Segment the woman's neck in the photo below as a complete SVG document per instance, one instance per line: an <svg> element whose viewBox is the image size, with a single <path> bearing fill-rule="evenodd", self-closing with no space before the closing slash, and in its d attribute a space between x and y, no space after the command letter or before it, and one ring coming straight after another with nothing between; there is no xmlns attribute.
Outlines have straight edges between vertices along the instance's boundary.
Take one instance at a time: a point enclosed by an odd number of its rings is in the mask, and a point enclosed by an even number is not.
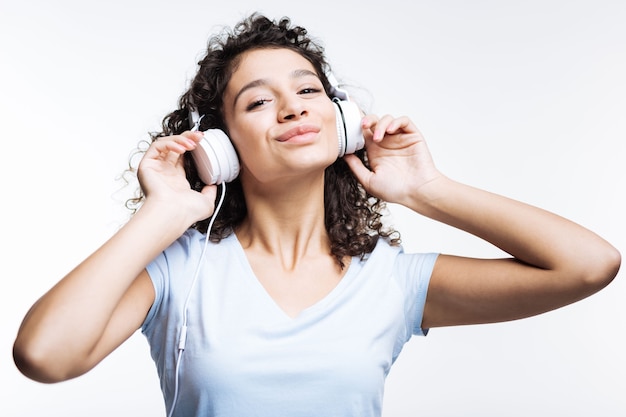
<svg viewBox="0 0 626 417"><path fill-rule="evenodd" d="M246 183L242 183L248 209L247 217L235 232L244 249L251 249L282 258L286 267L297 264L299 260L311 255L330 254L330 244L325 227L324 198L324 180L323 176L310 181L302 181L277 184L272 186Z"/></svg>

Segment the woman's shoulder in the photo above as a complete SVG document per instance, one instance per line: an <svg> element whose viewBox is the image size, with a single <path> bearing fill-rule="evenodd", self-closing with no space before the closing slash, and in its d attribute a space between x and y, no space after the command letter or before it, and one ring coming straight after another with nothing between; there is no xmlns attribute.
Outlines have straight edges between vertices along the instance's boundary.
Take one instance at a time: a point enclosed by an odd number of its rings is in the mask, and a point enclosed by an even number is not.
<svg viewBox="0 0 626 417"><path fill-rule="evenodd" d="M196 248L199 246L209 245L217 247L225 247L233 244L237 240L233 233L222 239L218 242L207 240L207 235L204 233L194 228L189 228L178 238L172 243L168 249L172 249L176 247L183 248L187 250Z"/></svg>
<svg viewBox="0 0 626 417"><path fill-rule="evenodd" d="M364 256L364 259L380 258L393 259L388 257L392 256L395 257L404 252L403 246L399 243L392 243L388 238L379 237L377 241L376 245L372 251Z"/></svg>
<svg viewBox="0 0 626 417"><path fill-rule="evenodd" d="M371 266L380 266L393 269L396 273L401 272L407 272L419 270L423 270L429 274L439 254L434 252L412 252L406 251L404 245L397 243L392 243L387 239L380 237L373 251L365 256L362 261Z"/></svg>

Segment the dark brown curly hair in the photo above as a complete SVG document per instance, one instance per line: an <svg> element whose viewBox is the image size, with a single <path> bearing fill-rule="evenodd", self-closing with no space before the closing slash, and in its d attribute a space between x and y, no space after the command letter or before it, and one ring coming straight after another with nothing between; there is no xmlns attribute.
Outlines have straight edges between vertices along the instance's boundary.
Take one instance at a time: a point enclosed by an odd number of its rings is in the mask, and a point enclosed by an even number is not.
<svg viewBox="0 0 626 417"><path fill-rule="evenodd" d="M150 134L152 141L164 136L179 134L190 129L190 109L194 109L204 116L201 121L200 130L218 128L227 131L222 112L224 91L244 52L262 48L285 48L297 52L312 64L330 98L331 85L326 75L331 68L324 57L324 48L308 36L305 28L293 25L289 19L284 17L277 21L273 21L262 15L255 13L209 40L206 54L198 64L199 68L188 90L179 99L177 109L165 116L162 122L162 131ZM364 257L373 250L379 237L387 238L391 244L400 244L400 237L398 232L383 225L382 218L386 207L383 201L367 193L356 179L343 159L339 158L325 170L325 226L331 243L331 253L343 268L342 260L346 255ZM240 179L230 182L222 207L214 221L209 238L216 242L230 235L242 222L248 213ZM204 185L199 177L191 155L187 152L184 156L184 165L187 179L194 190L201 190ZM134 213L144 199L144 193L140 189L138 196L127 201L127 205ZM208 230L209 218L190 226L204 233ZM365 149L355 153L368 166Z"/></svg>

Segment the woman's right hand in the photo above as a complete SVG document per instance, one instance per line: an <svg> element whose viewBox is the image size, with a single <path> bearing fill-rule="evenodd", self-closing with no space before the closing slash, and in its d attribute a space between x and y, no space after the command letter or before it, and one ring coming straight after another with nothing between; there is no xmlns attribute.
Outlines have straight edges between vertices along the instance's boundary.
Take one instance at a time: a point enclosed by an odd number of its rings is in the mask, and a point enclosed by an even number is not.
<svg viewBox="0 0 626 417"><path fill-rule="evenodd" d="M215 207L216 185L207 185L199 192L192 189L185 175L183 154L196 148L203 137L202 132L192 132L188 131L178 135L174 135L160 138L152 143L140 162L138 169L138 179L146 198L145 204L160 204L164 207L172 208L171 215L183 216L187 226L204 219L212 215Z"/></svg>

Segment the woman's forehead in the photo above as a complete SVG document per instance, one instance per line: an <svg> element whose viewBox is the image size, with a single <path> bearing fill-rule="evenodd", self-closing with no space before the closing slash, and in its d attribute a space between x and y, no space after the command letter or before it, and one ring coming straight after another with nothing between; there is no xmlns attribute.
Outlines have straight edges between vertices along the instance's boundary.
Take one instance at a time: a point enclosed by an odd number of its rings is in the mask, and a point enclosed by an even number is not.
<svg viewBox="0 0 626 417"><path fill-rule="evenodd" d="M252 80L260 78L268 78L286 75L299 70L308 70L314 74L317 74L312 64L300 54L295 51L284 48L265 48L248 51L243 53L237 66L231 76L229 84L244 84Z"/></svg>

